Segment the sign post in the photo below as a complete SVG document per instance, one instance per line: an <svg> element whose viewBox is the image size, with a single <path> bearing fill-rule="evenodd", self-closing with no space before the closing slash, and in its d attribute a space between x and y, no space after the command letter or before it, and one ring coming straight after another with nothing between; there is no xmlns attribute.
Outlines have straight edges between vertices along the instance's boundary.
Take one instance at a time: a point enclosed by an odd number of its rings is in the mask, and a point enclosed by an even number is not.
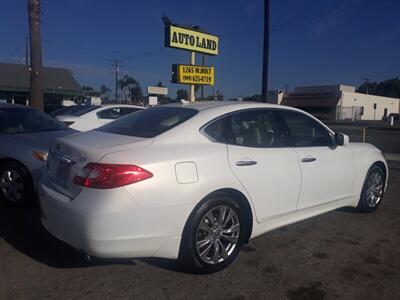
<svg viewBox="0 0 400 300"><path fill-rule="evenodd" d="M190 86L190 100L191 102L195 102L195 86L196 85L192 84ZM191 51L191 58L190 63L191 65L195 65L195 52L193 51Z"/></svg>
<svg viewBox="0 0 400 300"><path fill-rule="evenodd" d="M218 49L219 37L215 35L210 34L190 28L181 27L170 24L166 24L165 31L165 47L175 48L190 51L190 65L173 65L173 74L172 83L189 84L190 86L190 95L189 97L191 102L195 102L195 85L200 84L198 85L214 84L214 67L203 67L195 65L196 52L209 55L218 55Z"/></svg>

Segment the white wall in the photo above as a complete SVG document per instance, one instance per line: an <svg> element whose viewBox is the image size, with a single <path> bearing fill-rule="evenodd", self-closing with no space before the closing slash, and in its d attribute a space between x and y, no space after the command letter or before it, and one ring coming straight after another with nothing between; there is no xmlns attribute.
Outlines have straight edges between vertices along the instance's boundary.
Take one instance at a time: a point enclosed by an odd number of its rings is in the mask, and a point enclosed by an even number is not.
<svg viewBox="0 0 400 300"><path fill-rule="evenodd" d="M349 92L343 91L342 96L338 103L340 105L343 107L350 107L354 106L357 107L364 107L364 112L360 119L365 120L374 120L374 102L378 105L375 114L375 120L382 120L384 113L384 109L387 108L387 116L391 113L400 113L400 99L384 97L372 95L363 94L354 92Z"/></svg>

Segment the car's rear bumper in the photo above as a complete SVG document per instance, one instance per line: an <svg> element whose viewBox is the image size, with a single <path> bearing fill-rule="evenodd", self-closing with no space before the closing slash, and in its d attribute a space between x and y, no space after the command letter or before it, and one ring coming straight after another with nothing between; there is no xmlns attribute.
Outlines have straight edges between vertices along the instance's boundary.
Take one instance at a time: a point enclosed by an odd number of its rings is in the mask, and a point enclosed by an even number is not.
<svg viewBox="0 0 400 300"><path fill-rule="evenodd" d="M50 185L45 175L40 183L38 192L42 214L42 224L52 235L76 248L92 256L110 258L144 257L153 256L169 258L177 258L179 250L183 224L177 224L175 214L186 213L190 208L182 206L178 207L146 208L140 206L124 188L109 190L84 189L76 198L71 199L60 193Z"/></svg>

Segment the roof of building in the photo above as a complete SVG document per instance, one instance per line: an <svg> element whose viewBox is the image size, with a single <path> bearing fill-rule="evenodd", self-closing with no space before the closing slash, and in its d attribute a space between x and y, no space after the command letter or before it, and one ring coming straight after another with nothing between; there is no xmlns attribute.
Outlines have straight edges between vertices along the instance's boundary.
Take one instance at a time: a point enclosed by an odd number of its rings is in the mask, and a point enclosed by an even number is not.
<svg viewBox="0 0 400 300"><path fill-rule="evenodd" d="M44 67L43 70L43 83L44 93L52 93L68 95L79 95L81 92L81 87L75 79L69 70L60 68ZM0 91L13 92L29 92L29 70L26 65L0 62Z"/></svg>

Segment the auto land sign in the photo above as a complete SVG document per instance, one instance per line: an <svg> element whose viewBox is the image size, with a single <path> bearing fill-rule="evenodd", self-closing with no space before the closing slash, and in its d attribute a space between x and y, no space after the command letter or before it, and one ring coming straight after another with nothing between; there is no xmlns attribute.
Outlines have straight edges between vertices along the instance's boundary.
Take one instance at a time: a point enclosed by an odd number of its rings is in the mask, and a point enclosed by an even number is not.
<svg viewBox="0 0 400 300"><path fill-rule="evenodd" d="M182 84L208 85L214 85L214 67L210 67L191 65L173 65L173 78L172 82Z"/></svg>
<svg viewBox="0 0 400 300"><path fill-rule="evenodd" d="M203 53L210 55L218 55L218 43L219 39L218 36L208 34L188 29L170 25L165 27L165 46Z"/></svg>

